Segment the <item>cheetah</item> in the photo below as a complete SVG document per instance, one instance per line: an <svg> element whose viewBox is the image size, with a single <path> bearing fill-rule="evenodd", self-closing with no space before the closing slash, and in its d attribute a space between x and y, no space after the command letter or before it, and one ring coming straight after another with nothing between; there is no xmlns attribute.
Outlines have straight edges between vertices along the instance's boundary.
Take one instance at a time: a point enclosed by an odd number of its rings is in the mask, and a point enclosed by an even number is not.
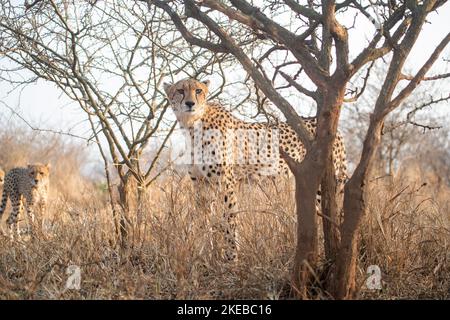
<svg viewBox="0 0 450 320"><path fill-rule="evenodd" d="M11 231L16 227L19 214L23 211L24 206L26 203L27 214L31 222L33 223L35 219L34 212L35 206L38 206L40 215L46 210L49 182L50 164L34 164L33 165L29 165L25 168L15 168L10 170L6 175L4 181L4 187L2 199L0 207L0 220L6 208L8 198L10 198L12 205L12 211L6 222Z"/></svg>
<svg viewBox="0 0 450 320"><path fill-rule="evenodd" d="M225 259L234 262L237 258L236 224L233 209L236 204L236 187L241 181L248 180L264 176L275 176L289 171L287 164L279 154L280 148L292 158L299 162L303 160L306 152L300 140L292 128L284 122L272 123L252 123L243 121L237 118L219 104L207 100L209 81L202 82L192 79L183 79L174 84L164 83L164 90L174 113L181 128L185 132L190 150L187 161L189 174L194 183L197 194L206 185L219 185L222 192L225 206L224 220L225 254ZM342 136L338 133L333 148L334 163L338 182L344 181L347 175L345 149ZM316 118L303 118L309 132L315 135Z"/></svg>

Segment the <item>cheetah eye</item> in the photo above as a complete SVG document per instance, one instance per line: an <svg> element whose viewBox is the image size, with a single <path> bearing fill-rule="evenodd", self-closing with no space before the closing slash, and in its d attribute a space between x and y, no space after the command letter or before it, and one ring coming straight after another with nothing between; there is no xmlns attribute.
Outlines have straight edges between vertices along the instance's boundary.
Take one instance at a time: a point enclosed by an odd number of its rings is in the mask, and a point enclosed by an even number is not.
<svg viewBox="0 0 450 320"><path fill-rule="evenodd" d="M184 94L184 89L178 89L177 92L181 94Z"/></svg>
<svg viewBox="0 0 450 320"><path fill-rule="evenodd" d="M202 93L202 89L196 89L196 94L198 94Z"/></svg>

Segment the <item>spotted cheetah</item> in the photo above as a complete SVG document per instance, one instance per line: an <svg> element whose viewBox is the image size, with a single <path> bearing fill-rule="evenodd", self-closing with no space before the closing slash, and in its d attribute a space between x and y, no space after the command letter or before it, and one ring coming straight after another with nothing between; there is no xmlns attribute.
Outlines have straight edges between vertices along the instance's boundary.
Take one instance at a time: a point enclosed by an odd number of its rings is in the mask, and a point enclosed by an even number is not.
<svg viewBox="0 0 450 320"><path fill-rule="evenodd" d="M188 164L190 175L196 186L196 190L204 189L205 183L209 185L213 184L221 187L226 210L224 217L225 226L223 229L226 242L225 256L226 260L236 260L237 255L235 213L232 212L236 204L236 187L239 182L244 180L262 176L273 176L288 171L287 163L279 156L280 148L291 157L300 163L304 158L306 151L296 133L285 123L251 123L243 121L235 117L217 103L207 101L209 81L202 82L192 79L185 79L172 84L165 83L163 87L181 128L186 132L190 156L185 163ZM345 181L346 173L345 149L342 137L338 134L335 141L333 153L335 167L338 181ZM316 118L303 118L310 133L315 134Z"/></svg>
<svg viewBox="0 0 450 320"><path fill-rule="evenodd" d="M0 220L6 208L8 198L10 198L12 205L12 211L7 221L7 223L11 231L16 227L19 214L23 211L24 205L26 203L27 214L32 223L34 220L34 207L38 206L41 215L46 209L49 184L50 165L34 164L33 165L29 165L25 168L16 168L12 169L6 174L4 182L4 187L2 199L0 207Z"/></svg>

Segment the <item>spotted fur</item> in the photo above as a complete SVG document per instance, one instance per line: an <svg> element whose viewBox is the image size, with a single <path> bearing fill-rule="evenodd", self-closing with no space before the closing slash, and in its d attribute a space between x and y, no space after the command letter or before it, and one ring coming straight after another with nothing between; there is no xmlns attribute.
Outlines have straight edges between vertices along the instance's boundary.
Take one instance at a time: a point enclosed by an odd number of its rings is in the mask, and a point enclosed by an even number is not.
<svg viewBox="0 0 450 320"><path fill-rule="evenodd" d="M236 185L241 181L262 176L278 175L288 171L287 163L279 156L280 148L291 157L300 163L304 158L306 151L296 133L285 123L249 123L236 118L228 111L218 104L207 101L208 88L209 82L201 82L191 79L186 79L173 84L165 84L164 88L180 126L186 130L192 146L189 173L198 190L204 189L203 184L212 184L219 185L224 193L223 197L226 208L224 215L225 226L224 231L227 247L225 251L225 257L229 260L235 260L237 256L235 213L232 211L236 204ZM344 181L347 175L346 162L346 155L342 137L338 134L334 143L333 156L338 182ZM315 134L316 118L302 118L311 134ZM263 135L265 145L257 143Z"/></svg>
<svg viewBox="0 0 450 320"><path fill-rule="evenodd" d="M19 214L21 214L25 206L26 206L28 216L32 222L34 219L34 210L37 205L41 214L45 211L47 202L49 183L50 165L35 164L33 165L29 165L25 168L15 168L9 171L5 177L3 194L0 207L0 218L1 218L6 208L8 197L11 201L12 207L12 211L6 222L12 231L16 227Z"/></svg>

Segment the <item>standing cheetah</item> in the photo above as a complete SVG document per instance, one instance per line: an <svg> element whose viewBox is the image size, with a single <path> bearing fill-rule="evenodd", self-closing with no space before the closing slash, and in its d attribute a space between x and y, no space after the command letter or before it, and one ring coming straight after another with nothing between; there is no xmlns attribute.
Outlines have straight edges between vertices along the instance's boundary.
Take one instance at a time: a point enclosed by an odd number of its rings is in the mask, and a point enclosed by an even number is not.
<svg viewBox="0 0 450 320"><path fill-rule="evenodd" d="M5 210L8 198L10 198L12 205L12 212L7 221L7 223L11 231L17 226L18 215L23 211L24 205L24 199L26 204L28 217L30 218L31 222L34 222L34 215L33 211L35 206L39 207L40 214L42 214L46 208L49 184L50 165L35 164L33 165L29 165L25 168L15 168L11 170L6 174L2 199L0 207L0 218L1 218Z"/></svg>
<svg viewBox="0 0 450 320"><path fill-rule="evenodd" d="M232 210L236 204L236 198L235 189L238 182L252 177L276 175L288 170L287 164L279 155L280 148L291 157L297 161L303 161L306 151L296 134L286 123L249 123L238 119L219 105L215 103L207 102L209 81L201 82L191 79L185 79L173 84L164 83L164 89L181 128L186 131L190 149L190 156L185 163L189 165L189 173L198 190L202 189L204 185L213 183L219 185L222 192L226 208L224 215L225 224L224 231L226 243L225 256L226 260L235 260L237 256L235 214ZM344 181L346 177L346 171L345 150L342 137L338 134L335 141L333 153L335 169L338 181ZM316 118L303 118L307 127L311 133L315 134Z"/></svg>

